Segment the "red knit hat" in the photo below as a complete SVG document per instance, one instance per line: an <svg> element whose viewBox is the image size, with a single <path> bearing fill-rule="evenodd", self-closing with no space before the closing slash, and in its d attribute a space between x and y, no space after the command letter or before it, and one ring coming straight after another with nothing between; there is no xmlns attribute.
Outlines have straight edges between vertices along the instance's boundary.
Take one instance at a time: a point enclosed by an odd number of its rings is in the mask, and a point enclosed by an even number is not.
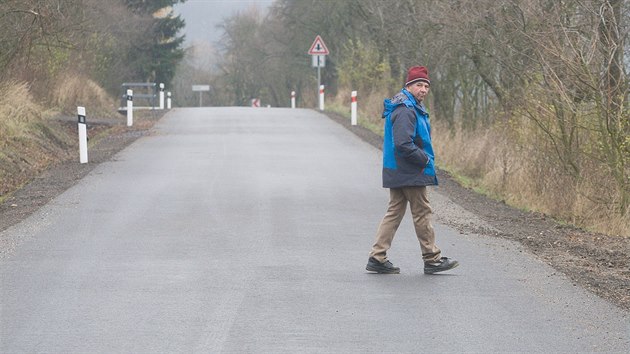
<svg viewBox="0 0 630 354"><path fill-rule="evenodd" d="M429 84L430 84L430 81L428 75L428 71L426 67L422 66L414 66L410 68L409 68L407 77L406 82L404 86L407 86L415 82L419 81L423 81Z"/></svg>

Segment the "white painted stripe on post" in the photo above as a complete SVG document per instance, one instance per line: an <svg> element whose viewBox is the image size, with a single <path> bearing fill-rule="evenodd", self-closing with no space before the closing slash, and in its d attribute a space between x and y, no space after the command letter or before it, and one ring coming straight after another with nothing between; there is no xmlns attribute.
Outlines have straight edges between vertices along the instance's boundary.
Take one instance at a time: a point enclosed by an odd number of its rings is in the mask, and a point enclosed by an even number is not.
<svg viewBox="0 0 630 354"><path fill-rule="evenodd" d="M78 120L78 131L79 139L80 159L80 163L88 163L88 154L87 135L86 112L85 107L77 106Z"/></svg>
<svg viewBox="0 0 630 354"><path fill-rule="evenodd" d="M357 125L357 91L352 91L351 94L351 125Z"/></svg>
<svg viewBox="0 0 630 354"><path fill-rule="evenodd" d="M130 127L133 125L133 90L129 89L128 89L126 93L127 95L127 126Z"/></svg>

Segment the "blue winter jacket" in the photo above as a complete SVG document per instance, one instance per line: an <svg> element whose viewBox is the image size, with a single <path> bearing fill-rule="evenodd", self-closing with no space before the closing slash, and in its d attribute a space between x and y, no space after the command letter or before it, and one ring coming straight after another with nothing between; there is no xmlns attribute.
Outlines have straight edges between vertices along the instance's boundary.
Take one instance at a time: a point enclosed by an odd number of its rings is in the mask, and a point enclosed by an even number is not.
<svg viewBox="0 0 630 354"><path fill-rule="evenodd" d="M429 117L423 104L418 104L412 94L405 89L390 99L384 99L384 109L382 117L385 121L383 149L383 187L390 188L436 185L438 184L434 164L434 155L431 140Z"/></svg>

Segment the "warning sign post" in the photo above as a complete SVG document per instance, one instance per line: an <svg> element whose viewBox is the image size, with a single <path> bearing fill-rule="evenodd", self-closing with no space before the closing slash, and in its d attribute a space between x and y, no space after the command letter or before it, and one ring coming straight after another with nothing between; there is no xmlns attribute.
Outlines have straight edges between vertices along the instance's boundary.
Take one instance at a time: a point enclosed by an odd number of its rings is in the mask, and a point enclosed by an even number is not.
<svg viewBox="0 0 630 354"><path fill-rule="evenodd" d="M321 110L323 110L323 103L321 79L321 74L320 72L321 68L325 66L325 56L329 55L329 51L320 35L317 35L308 52L308 54L312 55L312 66L317 68L317 84L320 91L320 103L319 105Z"/></svg>

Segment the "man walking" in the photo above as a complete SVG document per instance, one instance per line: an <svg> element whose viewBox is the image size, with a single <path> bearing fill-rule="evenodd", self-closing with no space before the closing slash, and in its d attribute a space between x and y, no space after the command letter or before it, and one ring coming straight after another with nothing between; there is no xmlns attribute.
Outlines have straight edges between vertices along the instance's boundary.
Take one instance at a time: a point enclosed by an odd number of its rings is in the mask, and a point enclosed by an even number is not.
<svg viewBox="0 0 630 354"><path fill-rule="evenodd" d="M422 103L429 91L430 83L427 68L423 66L414 66L409 69L404 88L392 98L384 100L384 111L382 116L385 120L385 127L383 149L383 188L390 188L390 198L387 211L378 229L375 242L370 253L366 270L379 273L394 274L400 273L400 268L394 266L387 258L387 253L409 202L416 234L421 248L425 274L431 274L452 269L458 266L458 261L441 256L441 252L435 243L435 235L430 220L431 210L427 196L426 186L438 185L434 162L434 154L431 141L429 117Z"/></svg>

